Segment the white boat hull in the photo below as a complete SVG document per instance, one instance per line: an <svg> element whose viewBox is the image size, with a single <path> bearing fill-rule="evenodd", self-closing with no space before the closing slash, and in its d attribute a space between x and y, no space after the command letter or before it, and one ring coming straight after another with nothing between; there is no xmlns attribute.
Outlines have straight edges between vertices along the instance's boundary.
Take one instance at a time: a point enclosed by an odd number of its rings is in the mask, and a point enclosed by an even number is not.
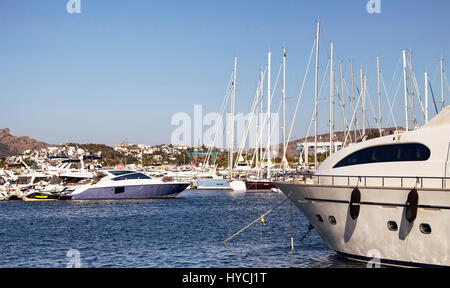
<svg viewBox="0 0 450 288"><path fill-rule="evenodd" d="M368 261L372 260L391 265L406 266L450 266L450 215L450 191L443 189L418 189L419 200L416 219L410 223L405 216L407 198L411 189L405 188L371 187L360 187L361 199L359 214L355 221L351 216L349 210L352 191L356 187L348 186L336 186L284 183L276 183L282 192L290 197L295 204L303 213L315 228L327 246L346 257L356 260ZM421 224L428 224L431 229L431 233L425 235L421 230ZM394 221L398 227L397 231L391 231L388 226L388 221ZM329 216L334 216L336 223L334 226L330 221ZM321 222L318 215L322 218Z"/></svg>

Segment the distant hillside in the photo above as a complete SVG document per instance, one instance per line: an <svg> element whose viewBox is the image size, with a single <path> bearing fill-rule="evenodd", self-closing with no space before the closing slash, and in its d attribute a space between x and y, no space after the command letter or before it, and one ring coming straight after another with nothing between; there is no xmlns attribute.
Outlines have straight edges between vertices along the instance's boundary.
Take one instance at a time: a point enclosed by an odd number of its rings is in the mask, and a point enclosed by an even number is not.
<svg viewBox="0 0 450 288"><path fill-rule="evenodd" d="M119 152L115 151L113 147L108 146L104 144L95 144L91 143L87 144L67 143L63 145L74 146L75 146L91 153L96 153L101 152L101 156L104 162L105 161L115 163L121 163L126 157L122 154Z"/></svg>
<svg viewBox="0 0 450 288"><path fill-rule="evenodd" d="M5 158L9 156L19 154L26 150L31 149L39 149L49 146L46 143L38 141L27 136L14 136L10 134L10 130L8 127L4 129L0 129L0 158Z"/></svg>

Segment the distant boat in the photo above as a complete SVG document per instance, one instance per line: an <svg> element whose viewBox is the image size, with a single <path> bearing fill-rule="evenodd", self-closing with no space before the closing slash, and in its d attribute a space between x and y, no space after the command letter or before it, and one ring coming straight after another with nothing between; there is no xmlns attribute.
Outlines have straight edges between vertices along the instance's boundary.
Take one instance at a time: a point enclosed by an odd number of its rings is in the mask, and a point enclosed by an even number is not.
<svg viewBox="0 0 450 288"><path fill-rule="evenodd" d="M277 189L273 181L261 179L259 180L254 179L256 180L246 180L245 183L247 191L253 191L270 192L275 190L273 189Z"/></svg>
<svg viewBox="0 0 450 288"><path fill-rule="evenodd" d="M238 162L236 165L235 170L238 171L247 172L251 171L251 165L248 164L250 163L244 162Z"/></svg>
<svg viewBox="0 0 450 288"><path fill-rule="evenodd" d="M68 195L72 200L107 199L139 199L162 198L173 198L186 189L191 184L187 182L164 181L161 179L154 179L142 173L134 171L114 170L110 171L100 171L105 176L98 180L94 179L93 183L84 185L78 188Z"/></svg>
<svg viewBox="0 0 450 288"><path fill-rule="evenodd" d="M197 179L197 189L200 190L230 190L232 189L229 182L225 179L203 179L199 178L201 179Z"/></svg>
<svg viewBox="0 0 450 288"><path fill-rule="evenodd" d="M43 192L32 192L28 194L23 196L22 199L24 201L31 201L35 202L46 201L51 201L68 200L69 198L70 197L59 195L60 194L55 194Z"/></svg>
<svg viewBox="0 0 450 288"><path fill-rule="evenodd" d="M9 199L9 197L7 193L5 192L7 191L0 191L0 201L4 201Z"/></svg>
<svg viewBox="0 0 450 288"><path fill-rule="evenodd" d="M246 187L245 182L241 180L233 180L229 182L230 184L231 189L236 192L245 192L247 190Z"/></svg>

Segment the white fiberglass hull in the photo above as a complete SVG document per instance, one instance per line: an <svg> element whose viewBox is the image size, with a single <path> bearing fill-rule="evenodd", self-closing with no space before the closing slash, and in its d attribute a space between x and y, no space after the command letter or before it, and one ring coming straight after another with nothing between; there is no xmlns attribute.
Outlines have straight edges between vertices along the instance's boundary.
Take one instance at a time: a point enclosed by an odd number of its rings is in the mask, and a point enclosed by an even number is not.
<svg viewBox="0 0 450 288"><path fill-rule="evenodd" d="M86 185L77 189L72 193L67 195L74 200L87 200L110 199L140 199L163 198L173 198L186 189L189 185L189 183L173 182L166 183L149 181L124 180L116 183L111 183L111 181L104 183L100 183L93 185Z"/></svg>
<svg viewBox="0 0 450 288"><path fill-rule="evenodd" d="M379 259L382 264L404 266L450 266L450 214L450 189L423 189L417 188L418 196L417 217L410 223L406 217L407 198L412 189L406 188L372 187L359 187L360 194L359 213L355 220L350 216L350 206L351 196L355 186L339 186L310 184L276 183L277 187L292 200L308 219L328 247L348 258L366 261Z"/></svg>

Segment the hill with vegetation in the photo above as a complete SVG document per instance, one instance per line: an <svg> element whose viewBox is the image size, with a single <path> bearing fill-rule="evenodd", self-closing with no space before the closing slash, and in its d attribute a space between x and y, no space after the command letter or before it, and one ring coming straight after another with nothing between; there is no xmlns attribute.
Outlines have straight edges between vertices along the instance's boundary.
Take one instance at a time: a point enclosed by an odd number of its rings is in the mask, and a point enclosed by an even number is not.
<svg viewBox="0 0 450 288"><path fill-rule="evenodd" d="M4 159L9 156L20 154L27 150L35 150L47 147L48 144L38 141L27 136L14 136L10 134L10 128L6 128L4 129L0 129L0 159Z"/></svg>

